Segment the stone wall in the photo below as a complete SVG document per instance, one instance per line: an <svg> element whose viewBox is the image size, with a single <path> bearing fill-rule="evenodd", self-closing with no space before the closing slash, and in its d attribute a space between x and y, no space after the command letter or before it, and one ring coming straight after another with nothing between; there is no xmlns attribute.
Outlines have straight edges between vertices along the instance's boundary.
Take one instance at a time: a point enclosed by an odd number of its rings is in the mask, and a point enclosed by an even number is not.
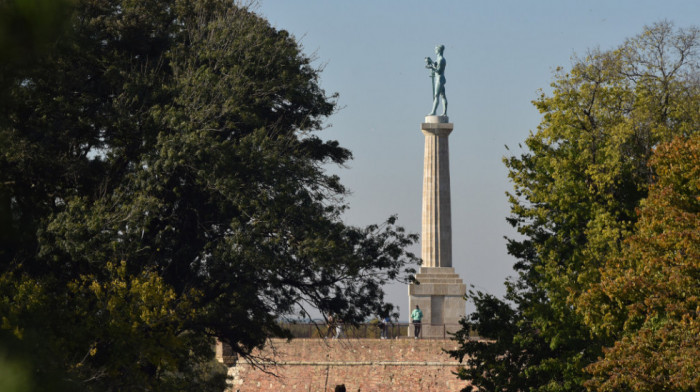
<svg viewBox="0 0 700 392"><path fill-rule="evenodd" d="M269 374L252 366L244 361L240 361L229 368L229 373L233 378L231 391L333 391L336 385L344 384L349 392L363 391L368 392L399 391L458 391L468 385L453 374L459 364L441 350L455 348L456 344L449 340L427 340L401 339L395 340L357 339L324 340L320 339L295 339L288 343L283 340L271 340L261 356L274 357L277 364L268 366L266 370L275 374ZM232 359L226 357L220 346L218 350L219 359L230 364Z"/></svg>

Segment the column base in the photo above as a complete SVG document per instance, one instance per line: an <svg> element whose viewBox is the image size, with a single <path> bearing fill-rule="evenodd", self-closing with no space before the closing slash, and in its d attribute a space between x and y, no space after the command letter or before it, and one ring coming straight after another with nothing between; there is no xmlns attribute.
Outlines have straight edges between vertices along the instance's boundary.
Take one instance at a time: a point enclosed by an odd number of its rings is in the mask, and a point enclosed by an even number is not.
<svg viewBox="0 0 700 392"><path fill-rule="evenodd" d="M408 288L409 294L409 314L418 304L424 315L421 327L421 338L449 338L450 334L460 329L459 320L466 316L466 302L464 297L466 293L466 287L459 275L454 272L454 268L448 267L421 267L420 272L414 276L419 284L410 284ZM414 337L414 329L412 324L408 332L410 337Z"/></svg>

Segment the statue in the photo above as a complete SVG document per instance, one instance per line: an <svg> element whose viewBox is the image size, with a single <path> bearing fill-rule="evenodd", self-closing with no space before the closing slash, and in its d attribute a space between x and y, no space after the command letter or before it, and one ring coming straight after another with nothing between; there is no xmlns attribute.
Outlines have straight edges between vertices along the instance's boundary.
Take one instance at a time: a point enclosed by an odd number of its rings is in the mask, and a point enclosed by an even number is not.
<svg viewBox="0 0 700 392"><path fill-rule="evenodd" d="M431 70L431 74L433 90L433 104L431 113L428 115L435 115L440 97L442 97L443 105L443 110L442 115L447 116L447 107L448 103L446 98L445 87L446 79L444 75L446 66L446 59L443 57L444 45L438 45L435 49L437 57L434 63L430 57L425 57L426 64L426 68Z"/></svg>

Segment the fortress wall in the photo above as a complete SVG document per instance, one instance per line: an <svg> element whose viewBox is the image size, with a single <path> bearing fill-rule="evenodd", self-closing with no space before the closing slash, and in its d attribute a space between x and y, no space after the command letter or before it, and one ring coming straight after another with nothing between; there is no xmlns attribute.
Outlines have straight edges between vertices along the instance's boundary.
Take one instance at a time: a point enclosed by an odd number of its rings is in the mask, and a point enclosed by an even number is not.
<svg viewBox="0 0 700 392"><path fill-rule="evenodd" d="M459 363L441 350L457 348L455 342L448 340L425 340L403 339L396 340L358 339L325 340L319 339L295 339L288 343L282 339L271 340L261 355L275 358L277 365L270 365L267 369L277 376L271 375L253 367L244 361L240 361L229 368L229 373L233 378L231 391L333 391L336 385L345 384L348 392L419 391L458 391L468 384L452 375ZM219 346L219 359L230 364L231 357L227 359Z"/></svg>

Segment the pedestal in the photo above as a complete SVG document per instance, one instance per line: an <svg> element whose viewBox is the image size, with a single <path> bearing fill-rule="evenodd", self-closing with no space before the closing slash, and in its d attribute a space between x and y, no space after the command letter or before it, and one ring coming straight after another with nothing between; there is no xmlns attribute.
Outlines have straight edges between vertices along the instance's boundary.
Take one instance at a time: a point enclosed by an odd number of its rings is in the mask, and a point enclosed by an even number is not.
<svg viewBox="0 0 700 392"><path fill-rule="evenodd" d="M460 329L459 320L466 315L466 303L464 297L466 293L466 285L452 267L421 267L419 272L415 277L418 284L409 284L409 307L411 312L417 304L423 312L421 338L450 338L449 333L453 333ZM414 336L413 325L409 325L409 336Z"/></svg>
<svg viewBox="0 0 700 392"><path fill-rule="evenodd" d="M422 214L422 245L421 250L422 266L416 278L419 284L409 284L409 313L418 305L424 314L422 325L421 337L430 338L449 337L448 333L454 332L460 328L458 322L466 313L466 304L464 298L466 286L452 267L452 236L449 157L449 145L448 138L453 129L453 125L446 116L427 116L421 126L425 139ZM409 336L413 336L413 325L409 329Z"/></svg>

